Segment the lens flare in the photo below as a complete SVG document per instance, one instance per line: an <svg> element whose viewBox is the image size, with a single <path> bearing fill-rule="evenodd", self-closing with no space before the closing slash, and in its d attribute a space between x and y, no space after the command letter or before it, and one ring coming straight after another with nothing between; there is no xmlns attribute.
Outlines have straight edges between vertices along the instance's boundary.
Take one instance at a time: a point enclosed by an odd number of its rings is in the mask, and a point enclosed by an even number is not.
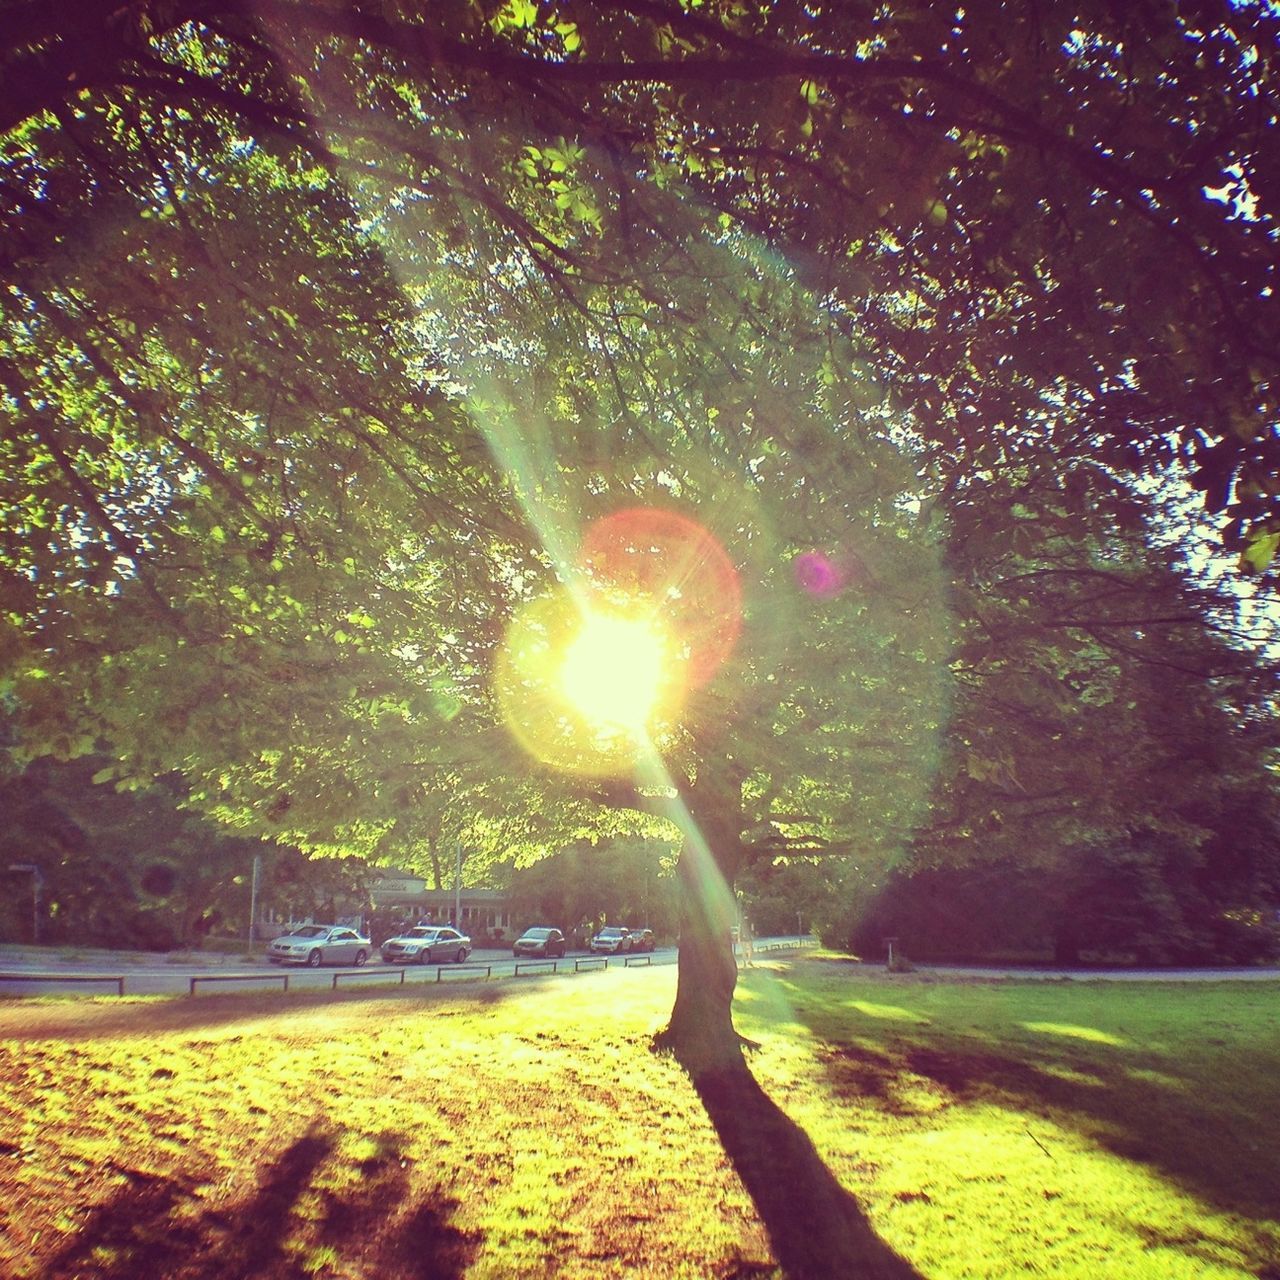
<svg viewBox="0 0 1280 1280"><path fill-rule="evenodd" d="M511 622L498 655L494 684L503 716L516 739L537 760L562 771L598 777L616 776L633 771L642 759L661 752L673 731L686 695L685 664L672 655L671 642L643 602L580 596L563 589L523 607Z"/></svg>
<svg viewBox="0 0 1280 1280"><path fill-rule="evenodd" d="M833 553L813 549L797 555L792 563L793 573L800 588L809 594L822 598L833 598L848 589L867 585L870 580L870 573L860 556L847 548Z"/></svg>
<svg viewBox="0 0 1280 1280"><path fill-rule="evenodd" d="M732 652L741 630L742 613L740 577L722 546L705 528L685 516L657 508L631 508L611 515L592 524L585 532L580 559L583 568L593 581L637 598L647 599L674 639L677 655L688 662L690 686L698 687L708 682Z"/></svg>
<svg viewBox="0 0 1280 1280"><path fill-rule="evenodd" d="M536 758L557 769L595 776L617 776L660 757L675 735L690 689L706 683L730 654L741 627L741 595L737 573L717 540L696 522L668 511L635 507L591 524L584 535L575 589L564 588L524 607L511 622L498 655L496 689L503 714L517 741Z"/></svg>
<svg viewBox="0 0 1280 1280"><path fill-rule="evenodd" d="M671 661L667 640L651 620L591 610L585 613L580 630L568 646L561 669L561 684L568 699L586 719L605 729L615 729L643 735L659 702L666 665Z"/></svg>
<svg viewBox="0 0 1280 1280"><path fill-rule="evenodd" d="M843 575L830 557L819 551L808 551L797 556L793 563L796 579L801 588L811 594L821 597L829 597L838 594L843 586Z"/></svg>

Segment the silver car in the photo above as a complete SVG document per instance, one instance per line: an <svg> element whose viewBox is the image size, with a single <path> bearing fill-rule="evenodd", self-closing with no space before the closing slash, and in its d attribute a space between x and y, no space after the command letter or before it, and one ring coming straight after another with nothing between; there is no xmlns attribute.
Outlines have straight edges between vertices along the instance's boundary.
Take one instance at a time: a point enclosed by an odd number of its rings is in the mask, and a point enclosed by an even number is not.
<svg viewBox="0 0 1280 1280"><path fill-rule="evenodd" d="M364 966L372 951L371 941L349 926L311 925L300 926L289 933L272 941L266 951L269 962L301 964L314 968L326 963L345 965Z"/></svg>
<svg viewBox="0 0 1280 1280"><path fill-rule="evenodd" d="M420 925L383 942L380 949L383 961L387 963L418 963L422 964L455 962L461 964L466 960L472 949L471 939L449 926Z"/></svg>

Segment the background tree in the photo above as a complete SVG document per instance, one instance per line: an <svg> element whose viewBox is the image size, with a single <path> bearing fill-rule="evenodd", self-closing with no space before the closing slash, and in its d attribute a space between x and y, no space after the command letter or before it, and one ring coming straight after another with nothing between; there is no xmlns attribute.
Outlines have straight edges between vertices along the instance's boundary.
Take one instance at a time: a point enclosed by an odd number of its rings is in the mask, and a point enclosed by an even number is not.
<svg viewBox="0 0 1280 1280"><path fill-rule="evenodd" d="M169 776L148 787L122 791L94 778L108 763L92 754L66 763L43 757L4 777L0 790L6 821L0 832L0 860L37 864L42 874L40 939L42 943L161 950L198 945L208 934L231 935L247 941L252 861L255 855L285 855L256 840L238 837L198 813L182 810L182 781ZM11 941L31 939L30 896L18 891L19 877L13 876L0 915L0 935Z"/></svg>
<svg viewBox="0 0 1280 1280"><path fill-rule="evenodd" d="M1277 826L1275 660L1267 648L1239 648L1241 600L1231 591L1200 583L1122 489L1109 509L1094 511L1090 529L1068 523L1057 485L1016 474L957 505L948 555L963 584L952 595L957 608L957 699L929 819L881 902L868 893L859 907L867 917L852 930L860 949L879 949L884 936L897 935L919 955L1054 951L1058 960L1076 961L1082 949L1154 960L1249 959L1275 944L1266 930L1245 927L1274 908L1280 852Z"/></svg>
<svg viewBox="0 0 1280 1280"><path fill-rule="evenodd" d="M563 849L511 874L508 885L508 903L516 923L526 925L542 923L559 927L582 944L603 923L652 928L659 937L675 935L679 916L673 874L678 850L654 841L619 840L595 847L580 845Z"/></svg>

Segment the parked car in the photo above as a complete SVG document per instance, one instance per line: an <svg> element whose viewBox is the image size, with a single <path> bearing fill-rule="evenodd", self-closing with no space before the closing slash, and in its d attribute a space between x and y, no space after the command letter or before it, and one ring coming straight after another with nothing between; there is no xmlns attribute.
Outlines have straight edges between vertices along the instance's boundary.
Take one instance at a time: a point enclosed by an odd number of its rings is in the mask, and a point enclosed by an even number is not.
<svg viewBox="0 0 1280 1280"><path fill-rule="evenodd" d="M526 930L513 944L513 955L517 958L521 956L556 957L565 957L567 945L565 937L561 930L551 927L533 927Z"/></svg>
<svg viewBox="0 0 1280 1280"><path fill-rule="evenodd" d="M363 966L372 952L371 940L347 926L309 924L297 927L289 933L273 940L267 948L267 959L273 963L303 964L314 968L326 963Z"/></svg>
<svg viewBox="0 0 1280 1280"><path fill-rule="evenodd" d="M606 926L590 940L590 949L593 953L604 954L622 954L632 951L632 939L630 930L617 926Z"/></svg>
<svg viewBox="0 0 1280 1280"><path fill-rule="evenodd" d="M632 947L632 952L653 952L655 947L655 940L653 931L647 928L631 931Z"/></svg>
<svg viewBox="0 0 1280 1280"><path fill-rule="evenodd" d="M382 943L380 950L383 961L387 963L464 963L472 950L472 940L450 926L419 925Z"/></svg>

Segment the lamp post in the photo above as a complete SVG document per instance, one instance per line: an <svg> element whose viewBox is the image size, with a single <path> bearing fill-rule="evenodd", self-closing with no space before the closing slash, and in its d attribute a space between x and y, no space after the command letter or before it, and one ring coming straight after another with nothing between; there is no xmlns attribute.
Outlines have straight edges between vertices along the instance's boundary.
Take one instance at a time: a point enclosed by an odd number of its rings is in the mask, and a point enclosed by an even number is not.
<svg viewBox="0 0 1280 1280"><path fill-rule="evenodd" d="M254 942L259 880L261 864L261 855L255 853L252 866L248 934L248 945L251 951Z"/></svg>
<svg viewBox="0 0 1280 1280"><path fill-rule="evenodd" d="M30 873L32 877L33 945L39 945L39 912L40 892L43 882L42 873L37 865L28 863L9 864L9 872Z"/></svg>
<svg viewBox="0 0 1280 1280"><path fill-rule="evenodd" d="M455 842L456 861L454 893L454 910L453 927L461 932L461 901L463 852L461 839Z"/></svg>

